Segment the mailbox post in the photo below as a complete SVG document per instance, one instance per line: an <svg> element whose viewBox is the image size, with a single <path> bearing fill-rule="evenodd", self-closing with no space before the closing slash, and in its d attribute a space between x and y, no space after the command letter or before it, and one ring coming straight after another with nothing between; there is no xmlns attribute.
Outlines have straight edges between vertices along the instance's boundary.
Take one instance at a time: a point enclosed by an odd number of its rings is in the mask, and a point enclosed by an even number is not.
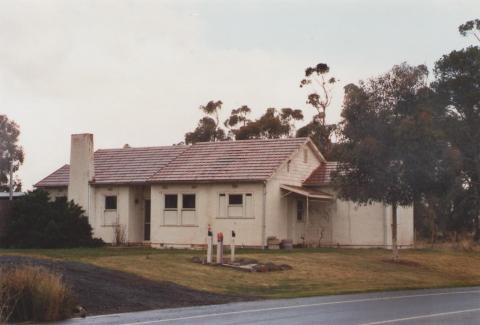
<svg viewBox="0 0 480 325"><path fill-rule="evenodd" d="M221 232L217 233L217 253L216 260L217 264L223 264L223 234L224 233Z"/></svg>
<svg viewBox="0 0 480 325"><path fill-rule="evenodd" d="M209 225L208 224L207 241L207 263L210 264L212 263L212 259L213 243L213 234L211 230L211 226Z"/></svg>
<svg viewBox="0 0 480 325"><path fill-rule="evenodd" d="M235 261L235 240L236 234L234 230L232 230L232 234L231 251L231 263L234 263Z"/></svg>

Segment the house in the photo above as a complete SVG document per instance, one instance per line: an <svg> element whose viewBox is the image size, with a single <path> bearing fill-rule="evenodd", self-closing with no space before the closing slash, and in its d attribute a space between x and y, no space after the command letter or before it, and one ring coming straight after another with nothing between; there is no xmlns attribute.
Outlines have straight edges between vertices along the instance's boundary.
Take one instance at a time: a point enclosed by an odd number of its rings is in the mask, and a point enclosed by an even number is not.
<svg viewBox="0 0 480 325"><path fill-rule="evenodd" d="M35 187L48 191L52 199L59 197L67 197L84 207L95 235L108 242L113 242L114 229L122 227L129 243L148 243L155 247L192 247L205 245L209 225L214 233L223 232L228 243L232 230L236 231L236 243L243 246L264 247L269 236L293 240L294 244L369 247L388 247L391 243L391 208L380 204L357 206L354 202L339 200L330 184L330 173L337 165L326 160L309 138L232 141L201 143L189 146L184 145L142 148L101 149L94 152L93 135L89 134L72 134L70 165L63 166L36 184ZM399 246L413 245L413 208L398 208L398 230Z"/></svg>

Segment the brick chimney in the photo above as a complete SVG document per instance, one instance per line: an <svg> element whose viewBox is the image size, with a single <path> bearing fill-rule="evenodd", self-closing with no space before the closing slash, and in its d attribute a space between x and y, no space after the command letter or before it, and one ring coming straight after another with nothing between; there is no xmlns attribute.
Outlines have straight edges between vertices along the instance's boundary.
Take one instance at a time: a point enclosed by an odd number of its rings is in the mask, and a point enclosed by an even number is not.
<svg viewBox="0 0 480 325"><path fill-rule="evenodd" d="M93 180L94 176L94 151L93 134L73 134L71 137L70 171L68 191L68 199L73 201L81 206L85 211L87 215L89 214L90 202L90 187L89 182Z"/></svg>

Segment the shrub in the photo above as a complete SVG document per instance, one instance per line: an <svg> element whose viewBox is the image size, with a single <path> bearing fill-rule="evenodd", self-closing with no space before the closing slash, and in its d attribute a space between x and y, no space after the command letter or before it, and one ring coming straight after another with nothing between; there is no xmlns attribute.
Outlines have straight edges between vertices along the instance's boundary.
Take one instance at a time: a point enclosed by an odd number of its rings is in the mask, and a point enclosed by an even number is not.
<svg viewBox="0 0 480 325"><path fill-rule="evenodd" d="M53 321L60 320L68 318L72 315L76 305L69 289L64 283L59 275L40 267L24 266L0 271L0 322Z"/></svg>
<svg viewBox="0 0 480 325"><path fill-rule="evenodd" d="M58 199L54 201L50 201L48 194L44 191L36 190L13 203L11 216L7 221L5 234L1 241L4 246L14 248L65 248L87 246L97 246L103 243L101 240L92 238L92 229L81 207L72 202L65 199Z"/></svg>

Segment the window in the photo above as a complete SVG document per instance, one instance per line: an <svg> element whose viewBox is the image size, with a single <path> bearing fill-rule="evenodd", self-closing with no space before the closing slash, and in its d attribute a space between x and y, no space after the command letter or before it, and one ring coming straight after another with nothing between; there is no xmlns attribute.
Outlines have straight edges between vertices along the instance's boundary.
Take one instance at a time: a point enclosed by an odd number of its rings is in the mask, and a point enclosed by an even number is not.
<svg viewBox="0 0 480 325"><path fill-rule="evenodd" d="M304 204L303 200L297 200L297 221L301 221L300 222L304 220Z"/></svg>
<svg viewBox="0 0 480 325"><path fill-rule="evenodd" d="M229 197L229 205L243 205L243 195L241 194L230 194Z"/></svg>
<svg viewBox="0 0 480 325"><path fill-rule="evenodd" d="M219 193L219 209L217 217L220 218L254 218L253 193L237 194L238 193L232 194Z"/></svg>
<svg viewBox="0 0 480 325"><path fill-rule="evenodd" d="M165 194L164 197L165 202L164 205L164 220L163 224L166 226L194 226L198 225L196 207L196 194Z"/></svg>
<svg viewBox="0 0 480 325"><path fill-rule="evenodd" d="M176 194L166 194L165 197L165 209L174 209L176 210L178 206L178 195Z"/></svg>
<svg viewBox="0 0 480 325"><path fill-rule="evenodd" d="M117 196L106 196L105 199L105 209L108 210L116 210L117 208Z"/></svg>
<svg viewBox="0 0 480 325"><path fill-rule="evenodd" d="M184 209L195 209L196 207L196 195L194 194L183 194L182 207Z"/></svg>
<svg viewBox="0 0 480 325"><path fill-rule="evenodd" d="M304 163L308 163L308 149L304 149L303 152L303 157Z"/></svg>
<svg viewBox="0 0 480 325"><path fill-rule="evenodd" d="M287 172L290 172L290 167L291 163L290 159L287 163Z"/></svg>

